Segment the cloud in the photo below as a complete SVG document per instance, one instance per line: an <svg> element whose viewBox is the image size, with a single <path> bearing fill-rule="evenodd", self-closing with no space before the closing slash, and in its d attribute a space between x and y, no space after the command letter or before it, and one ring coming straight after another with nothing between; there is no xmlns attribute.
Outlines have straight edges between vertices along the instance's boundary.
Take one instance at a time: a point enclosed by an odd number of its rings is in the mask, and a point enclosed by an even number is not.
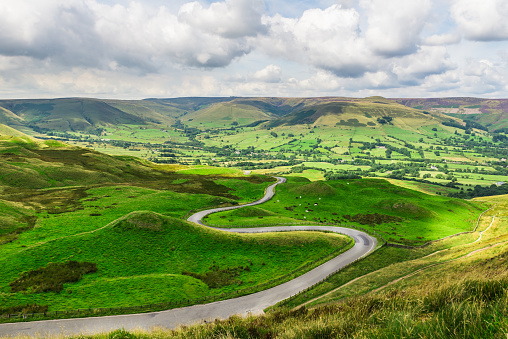
<svg viewBox="0 0 508 339"><path fill-rule="evenodd" d="M54 0L43 1L24 0L14 2L6 6L0 6L0 16L4 19L0 20L0 54L11 56L26 56L41 59L51 58L65 65L71 64L78 65L91 65L97 62L96 50L101 48L100 38L94 31L94 14L84 2L75 0L70 1Z"/></svg>
<svg viewBox="0 0 508 339"><path fill-rule="evenodd" d="M306 63L319 68L330 71L340 76L351 77L358 77L368 70L373 60L367 47L359 35L359 25L360 17L358 12L352 8L343 8L339 5L333 5L325 9L313 9L305 11L300 18L285 18L278 15L271 17L264 17L264 22L269 28L268 34L259 38L257 42L260 49L273 56L279 56L302 63Z"/></svg>
<svg viewBox="0 0 508 339"><path fill-rule="evenodd" d="M251 49L247 41L243 36L250 36L261 30L260 17L260 2L243 0L235 1L229 0L212 4L209 9L198 8L195 2L182 7L183 19L172 13L166 8L151 9L137 2L132 2L127 6L102 4L94 0L51 0L45 1L21 0L6 6L0 6L0 14L4 19L0 21L0 55L9 56L27 56L65 66L75 67L87 66L99 68L106 68L113 63L121 67L140 70L144 72L155 72L169 63L198 67L212 68L227 66L234 59L249 53ZM189 16L185 9L193 6L197 21L202 21L203 25L198 25ZM222 18L216 14L222 9L227 20L200 20L206 17ZM233 31L233 27L240 22L240 18L245 19L237 31Z"/></svg>
<svg viewBox="0 0 508 339"><path fill-rule="evenodd" d="M367 10L368 20L368 26L365 35L369 46L375 53L384 56L397 56L406 55L415 52L420 42L420 34L425 24L431 9L431 4L430 0L364 0L361 5Z"/></svg>
<svg viewBox="0 0 508 339"><path fill-rule="evenodd" d="M438 34L429 36L424 39L423 43L424 45L433 46L440 46L456 44L460 42L461 40L461 35L457 33L446 33L444 34Z"/></svg>
<svg viewBox="0 0 508 339"><path fill-rule="evenodd" d="M281 69L279 66L275 65L271 64L273 65L269 65L263 69L258 71L254 73L253 78L253 79L264 82L271 83L277 83L281 81Z"/></svg>
<svg viewBox="0 0 508 339"><path fill-rule="evenodd" d="M417 53L406 56L404 58L400 59L398 63L394 65L393 70L394 74L396 74L399 80L408 85L415 85L421 82L426 77L433 74L440 74L452 69L456 68L456 66L451 60L445 47L441 46L422 46Z"/></svg>
<svg viewBox="0 0 508 339"><path fill-rule="evenodd" d="M260 20L265 10L265 6L263 0L227 0L224 2L216 2L211 4L209 8L205 8L198 2L192 2L185 4L181 7L178 15L179 20L199 29L204 32L209 32L227 38L234 39L247 36L254 36L267 30Z"/></svg>
<svg viewBox="0 0 508 339"><path fill-rule="evenodd" d="M106 97L175 96L200 95L357 95L361 93L432 93L441 89L449 95L452 91L472 93L506 93L508 80L508 54L505 47L495 41L508 39L508 3L503 0L450 0L443 2L428 0L296 0L201 0L193 1L177 0L169 2L162 0L17 0L0 6L0 96L10 93L52 93L56 96L99 95ZM494 41L485 45L480 41Z"/></svg>
<svg viewBox="0 0 508 339"><path fill-rule="evenodd" d="M138 65L149 70L153 68L162 67L169 62L196 67L206 67L210 68L227 66L234 59L250 52L250 48L244 39L231 39L225 38L212 32L205 32L184 22L177 16L164 7L160 7L155 13L148 12L140 3L131 3L128 7L118 6L109 6L97 4L95 11L97 15L96 28L108 49L109 56L127 67Z"/></svg>
<svg viewBox="0 0 508 339"><path fill-rule="evenodd" d="M481 1L473 0L455 0L451 8L451 16L455 21L459 29L465 36L468 40L483 41L496 41L508 39L508 3L504 0L485 0Z"/></svg>

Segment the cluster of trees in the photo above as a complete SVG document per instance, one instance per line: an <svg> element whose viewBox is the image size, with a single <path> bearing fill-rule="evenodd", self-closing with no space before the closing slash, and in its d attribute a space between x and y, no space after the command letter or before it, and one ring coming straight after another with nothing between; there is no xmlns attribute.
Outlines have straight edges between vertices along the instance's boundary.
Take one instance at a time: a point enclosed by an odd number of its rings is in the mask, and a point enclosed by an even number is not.
<svg viewBox="0 0 508 339"><path fill-rule="evenodd" d="M391 124L391 122L393 119L393 118L388 116L384 116L381 118L377 118L377 122L381 124Z"/></svg>
<svg viewBox="0 0 508 339"><path fill-rule="evenodd" d="M483 187L479 185L475 186L473 189L469 188L466 191L462 190L456 193L450 193L449 196L454 197L466 199L477 197L486 196L499 195L508 194L508 184L504 184L500 186L493 184L487 187Z"/></svg>
<svg viewBox="0 0 508 339"><path fill-rule="evenodd" d="M411 153L408 149L404 147L400 148L393 146L389 144L385 144L386 150L385 152L387 158L391 158L391 155L393 151L397 152L409 158L411 158Z"/></svg>
<svg viewBox="0 0 508 339"><path fill-rule="evenodd" d="M466 120L464 125L451 119L447 121L441 123L445 126L454 127L454 128L461 129L466 131L470 131L474 128L488 132L488 128L480 124L473 121Z"/></svg>
<svg viewBox="0 0 508 339"><path fill-rule="evenodd" d="M288 161L275 161L268 163L257 163L249 161L244 161L236 163L235 167L240 167L244 169L247 169L251 170L256 169L269 169L282 166L294 166L303 163L303 161L299 160L291 159Z"/></svg>
<svg viewBox="0 0 508 339"><path fill-rule="evenodd" d="M329 181L330 180L335 180L354 179L359 179L363 178L359 175L355 173L343 171L339 171L341 172L327 172L325 175L325 180Z"/></svg>

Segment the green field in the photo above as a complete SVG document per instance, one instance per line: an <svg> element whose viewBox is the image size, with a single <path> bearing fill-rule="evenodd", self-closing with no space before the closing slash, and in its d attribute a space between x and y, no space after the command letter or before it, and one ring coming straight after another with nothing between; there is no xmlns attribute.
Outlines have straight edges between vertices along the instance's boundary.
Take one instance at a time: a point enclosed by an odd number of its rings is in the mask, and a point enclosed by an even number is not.
<svg viewBox="0 0 508 339"><path fill-rule="evenodd" d="M236 167L258 173L289 174L284 163L318 164L324 175L310 172L307 177L313 180L322 180L326 171L335 173L356 172L365 177L380 176L395 179L424 180L437 185L436 190L457 196L479 184L484 188L506 180L507 139L504 132L488 131L481 125L467 125L474 121L489 121L489 128L496 129L485 113L483 117L449 114L450 108L466 111L479 105L489 112L488 100L474 106L456 99L442 99L453 103L444 108L429 99L393 100L378 97L360 98L191 98L132 101L81 99L1 101L3 113L14 119L19 114L32 119L37 127L31 134L37 136L60 138L73 144L117 156L121 155L134 156L159 163L172 163L186 165L208 165L216 167ZM442 178L427 175L430 167L447 163L449 167ZM86 118L94 121L93 126L81 117L74 117L74 110L82 106ZM461 166L476 169L481 176L465 175ZM20 123L19 129L30 132L30 128ZM476 191L467 193L467 197L479 196ZM498 119L501 113L492 111L492 117ZM63 115L70 110L72 118ZM373 164L383 165L381 169ZM438 187L452 188L443 190Z"/></svg>

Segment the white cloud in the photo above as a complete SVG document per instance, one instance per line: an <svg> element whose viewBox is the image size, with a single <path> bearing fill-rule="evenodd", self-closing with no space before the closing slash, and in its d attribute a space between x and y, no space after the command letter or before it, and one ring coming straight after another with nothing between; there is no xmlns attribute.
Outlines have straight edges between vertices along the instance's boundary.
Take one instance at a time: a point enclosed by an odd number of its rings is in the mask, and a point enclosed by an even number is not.
<svg viewBox="0 0 508 339"><path fill-rule="evenodd" d="M415 85L427 76L433 74L440 74L456 67L456 66L450 59L446 48L442 46L422 46L417 53L406 56L398 61L393 68L393 72L397 75L399 80L407 84Z"/></svg>
<svg viewBox="0 0 508 339"><path fill-rule="evenodd" d="M420 41L420 34L425 24L431 9L431 0L364 0L361 5L367 10L368 16L368 26L365 35L370 48L376 53L385 56L397 56L409 54L415 52Z"/></svg>
<svg viewBox="0 0 508 339"><path fill-rule="evenodd" d="M198 29L182 21L163 6L154 13L149 13L138 3L131 3L129 7L97 5L95 11L97 15L96 28L108 48L107 52L111 53L111 57L128 67L132 64L148 69L160 67L169 62L198 67L223 67L227 65L234 59L248 53L250 49L244 39L232 40L213 33L202 32Z"/></svg>
<svg viewBox="0 0 508 339"><path fill-rule="evenodd" d="M0 16L8 19L0 21L0 55L27 56L39 59L47 59L62 65L74 66L109 67L112 62L127 68L153 72L169 63L173 63L198 67L223 67L229 64L232 60L250 52L250 48L246 40L240 37L233 39L232 25L225 27L220 20L206 22L206 31L187 23L164 7L153 10L137 2L132 2L127 6L102 4L94 0L53 0L45 1L21 0L11 4L0 6ZM209 10L213 12L225 5L230 11L226 15L248 16L250 11L259 10L258 6L247 6L245 1L232 4L228 1L224 3L214 3ZM247 20L243 23L241 34L250 35L260 27L260 13L256 12L249 17L258 18L257 23ZM238 17L231 25L240 22Z"/></svg>
<svg viewBox="0 0 508 339"><path fill-rule="evenodd" d="M255 36L259 33L265 31L265 27L260 21L265 9L264 1L260 0L226 0L226 1L212 3L209 8L205 8L198 2L187 3L181 7L178 16L180 21L187 23L192 26L198 28L202 31L212 33L227 38L233 39L248 36Z"/></svg>
<svg viewBox="0 0 508 339"><path fill-rule="evenodd" d="M464 34L467 39L479 41L487 41L508 40L508 2L505 0L485 0L481 1L475 0L455 0L451 8L451 16L456 22L460 31Z"/></svg>
<svg viewBox="0 0 508 339"><path fill-rule="evenodd" d="M338 75L355 77L359 76L369 69L371 63L375 62L363 40L359 35L359 14L354 8L343 8L339 5L333 5L324 10L318 9L313 9L305 11L300 18L293 19L289 18L284 18L278 15L271 17L265 17L264 21L270 29L267 37L260 37L258 41L260 48L270 55L281 56L288 59L310 64L316 67L334 72Z"/></svg>
<svg viewBox="0 0 508 339"><path fill-rule="evenodd" d="M19 0L0 2L0 95L34 97L30 93L52 96L85 96L120 97L212 95L346 95L404 93L428 93L433 97L436 90L449 94L502 93L506 96L508 79L506 47L497 41L508 39L508 2L504 0L450 0L443 2L428 0L245 0L171 1L161 0Z"/></svg>
<svg viewBox="0 0 508 339"><path fill-rule="evenodd" d="M455 44L459 43L461 41L461 37L460 34L456 33L447 33L443 34L437 34L429 36L425 38L423 43L424 45L435 46L441 46Z"/></svg>
<svg viewBox="0 0 508 339"><path fill-rule="evenodd" d="M309 78L304 80L300 81L293 80L292 82L297 85L301 89L305 90L320 91L326 91L335 90L340 87L340 79L330 72L319 70L316 74Z"/></svg>
<svg viewBox="0 0 508 339"><path fill-rule="evenodd" d="M264 82L272 83L276 83L281 81L281 69L279 66L275 65L271 64L273 65L269 65L263 69L258 71L254 73L253 78L253 79Z"/></svg>

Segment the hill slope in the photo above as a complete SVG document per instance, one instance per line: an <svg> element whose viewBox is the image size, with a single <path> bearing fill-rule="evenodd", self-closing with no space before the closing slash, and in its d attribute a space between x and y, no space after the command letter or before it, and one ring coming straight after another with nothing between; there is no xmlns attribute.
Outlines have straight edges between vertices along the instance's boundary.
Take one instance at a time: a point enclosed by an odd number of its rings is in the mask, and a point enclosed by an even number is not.
<svg viewBox="0 0 508 339"><path fill-rule="evenodd" d="M109 105L101 100L74 98L67 99L29 100L6 100L0 101L0 106L14 114L24 125L29 126L35 129L44 130L71 131L77 130L82 131L93 129L102 125L115 124L143 124L145 120L137 116L122 111Z"/></svg>
<svg viewBox="0 0 508 339"><path fill-rule="evenodd" d="M267 127L275 127L285 125L310 124L320 126L348 126L363 127L381 125L380 120L384 117L389 117L393 119L387 123L402 127L415 125L416 126L438 124L449 118L440 114L432 115L426 114L419 110L406 107L393 101L380 97L371 97L373 98L357 99L328 100L324 99L320 102L309 104L278 119L267 123Z"/></svg>

